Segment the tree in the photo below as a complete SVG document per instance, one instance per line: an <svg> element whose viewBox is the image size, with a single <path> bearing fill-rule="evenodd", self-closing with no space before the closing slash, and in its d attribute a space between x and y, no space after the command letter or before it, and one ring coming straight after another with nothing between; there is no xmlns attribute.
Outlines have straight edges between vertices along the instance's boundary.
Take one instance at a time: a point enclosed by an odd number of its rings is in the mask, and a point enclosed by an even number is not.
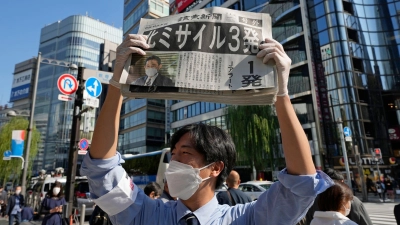
<svg viewBox="0 0 400 225"><path fill-rule="evenodd" d="M278 122L273 110L272 106L229 106L226 111L226 119L229 132L232 137L236 147L239 161L242 161L253 168L253 180L256 176L254 169L258 171L265 171L267 167L271 167L271 171L279 165L279 150L277 144L277 138Z"/></svg>
<svg viewBox="0 0 400 225"><path fill-rule="evenodd" d="M28 130L29 121L27 119L20 117L14 117L0 129L0 152L2 156L6 150L11 150L12 134L13 130ZM0 176L0 180L4 184L12 177L12 182L18 181L22 173L21 167L22 163L20 159L13 158L10 160L4 160L0 159L0 165L1 171ZM33 127L32 134L32 139L30 149L29 160L28 177L31 177L33 159L36 157L38 150L38 144L40 140L40 132ZM24 150L26 149L27 139L27 133L25 136L25 146Z"/></svg>

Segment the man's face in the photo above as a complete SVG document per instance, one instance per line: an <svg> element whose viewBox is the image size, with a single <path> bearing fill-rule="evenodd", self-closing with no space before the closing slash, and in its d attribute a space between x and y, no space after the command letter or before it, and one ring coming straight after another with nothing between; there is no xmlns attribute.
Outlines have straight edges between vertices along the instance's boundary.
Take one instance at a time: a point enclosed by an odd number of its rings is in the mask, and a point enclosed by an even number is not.
<svg viewBox="0 0 400 225"><path fill-rule="evenodd" d="M149 60L146 62L145 69L156 68L154 69L160 70L162 66L161 64L159 65L157 61L158 60L151 59L153 60Z"/></svg>
<svg viewBox="0 0 400 225"><path fill-rule="evenodd" d="M18 191L21 192L21 187L17 187L16 190L17 193Z"/></svg>
<svg viewBox="0 0 400 225"><path fill-rule="evenodd" d="M189 133L185 133L176 144L174 149L172 151L172 155L171 160L174 160L191 166L194 168L201 168L205 166L206 164L205 160L205 156L197 151L194 146L193 144ZM209 177L211 171L210 167L207 167L200 171L200 175L203 179Z"/></svg>

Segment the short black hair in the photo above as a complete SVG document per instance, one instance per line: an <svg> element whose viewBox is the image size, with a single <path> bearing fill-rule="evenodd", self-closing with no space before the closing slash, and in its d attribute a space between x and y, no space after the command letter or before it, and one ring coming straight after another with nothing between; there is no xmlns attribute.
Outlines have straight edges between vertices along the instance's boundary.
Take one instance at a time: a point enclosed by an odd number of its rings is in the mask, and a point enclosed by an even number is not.
<svg viewBox="0 0 400 225"><path fill-rule="evenodd" d="M344 176L339 172L336 170L329 168L328 168L324 170L324 173L328 175L331 179L340 181L344 180Z"/></svg>
<svg viewBox="0 0 400 225"><path fill-rule="evenodd" d="M154 55L151 56L150 56L146 59L145 63L146 65L147 61L152 60L156 60L158 63L158 65L161 65L161 60L158 56Z"/></svg>
<svg viewBox="0 0 400 225"><path fill-rule="evenodd" d="M171 138L171 149L172 151L183 135L189 133L194 145L195 149L199 152L205 156L206 164L222 161L224 163L224 167L218 177L216 184L216 188L220 187L227 177L233 168L236 161L236 153L235 146L230 136L223 130L215 126L212 126L201 123L184 126L176 132L174 134Z"/></svg>
<svg viewBox="0 0 400 225"><path fill-rule="evenodd" d="M320 211L339 211L341 207L343 207L342 203L353 200L353 194L351 189L343 182L336 180L334 180L334 185L330 187L319 195L319 197L317 201Z"/></svg>
<svg viewBox="0 0 400 225"><path fill-rule="evenodd" d="M149 182L145 187L143 191L144 191L144 192L147 196L151 195L149 194L154 191L156 196L160 196L162 194L162 190L159 184L155 182Z"/></svg>

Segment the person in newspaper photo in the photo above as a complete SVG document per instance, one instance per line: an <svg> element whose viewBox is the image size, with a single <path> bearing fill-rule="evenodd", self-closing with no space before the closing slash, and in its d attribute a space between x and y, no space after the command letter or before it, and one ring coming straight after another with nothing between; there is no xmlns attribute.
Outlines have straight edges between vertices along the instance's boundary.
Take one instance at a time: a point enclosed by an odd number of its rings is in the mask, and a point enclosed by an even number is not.
<svg viewBox="0 0 400 225"><path fill-rule="evenodd" d="M113 225L132 224L138 225L147 224L157 225L190 224L212 225L223 224L256 224L287 225L296 224L306 213L317 195L333 185L333 181L321 171L316 171L312 158L309 143L290 101L287 86L291 60L285 52L281 44L272 39L267 39L259 45L258 59L265 63L271 60L275 61L278 78L278 90L275 106L280 128L287 168L281 171L278 177L279 181L275 183L255 201L245 204L239 204L231 207L227 205L219 205L215 195L215 190L225 180L235 164L236 158L236 152L234 144L230 136L222 129L200 123L186 126L175 132L171 139L171 149L172 157L165 175L168 182L169 190L172 197L177 197L179 201L170 201L166 203L159 199L152 200L135 184L122 167L123 160L117 151L118 131L120 119L120 112L123 98L121 94L119 80L123 70L125 62L131 54L147 55L145 51L150 47L147 43L148 36L129 34L118 48L114 73L106 99L96 124L90 152L85 156L81 168L81 174L88 177L91 192L95 203L101 207L109 215Z"/></svg>
<svg viewBox="0 0 400 225"><path fill-rule="evenodd" d="M152 86L174 86L174 84L172 80L166 76L162 75L160 71L162 67L161 59L157 56L153 55L147 58L146 57L144 69L145 69L146 76L142 76L132 83L133 85Z"/></svg>

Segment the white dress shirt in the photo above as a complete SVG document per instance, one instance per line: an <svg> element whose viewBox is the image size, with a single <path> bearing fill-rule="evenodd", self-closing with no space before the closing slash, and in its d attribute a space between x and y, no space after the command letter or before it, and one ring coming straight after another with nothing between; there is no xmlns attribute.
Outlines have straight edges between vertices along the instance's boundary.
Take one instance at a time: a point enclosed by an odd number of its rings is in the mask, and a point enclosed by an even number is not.
<svg viewBox="0 0 400 225"><path fill-rule="evenodd" d="M316 211L314 214L314 219L312 220L310 225L356 225L358 224L354 222L339 212L333 211L325 211L327 212L321 211Z"/></svg>

